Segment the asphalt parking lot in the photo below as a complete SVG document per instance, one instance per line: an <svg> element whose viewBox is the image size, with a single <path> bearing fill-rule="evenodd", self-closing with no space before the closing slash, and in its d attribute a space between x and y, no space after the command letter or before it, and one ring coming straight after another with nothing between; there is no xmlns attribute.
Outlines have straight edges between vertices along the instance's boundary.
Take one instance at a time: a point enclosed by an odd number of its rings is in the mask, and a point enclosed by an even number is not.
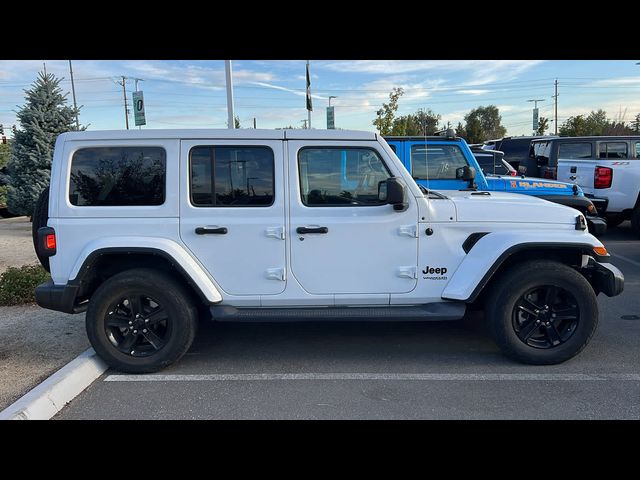
<svg viewBox="0 0 640 480"><path fill-rule="evenodd" d="M223 324L203 323L193 347L179 363L154 375L126 376L109 370L58 414L55 419L640 419L640 241L634 238L627 222L602 238L612 255L612 261L626 274L625 291L617 298L599 297L600 325L589 346L579 356L561 365L536 367L518 364L502 356L479 322L403 323Z"/></svg>

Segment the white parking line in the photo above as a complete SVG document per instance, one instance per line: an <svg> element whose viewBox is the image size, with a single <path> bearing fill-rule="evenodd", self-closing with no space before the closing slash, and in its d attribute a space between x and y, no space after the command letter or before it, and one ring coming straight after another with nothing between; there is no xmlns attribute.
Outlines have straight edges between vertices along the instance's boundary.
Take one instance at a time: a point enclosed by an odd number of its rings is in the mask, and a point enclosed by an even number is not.
<svg viewBox="0 0 640 480"><path fill-rule="evenodd" d="M502 373L488 374L476 373L465 374L411 373L255 373L253 374L220 374L164 375L160 374L140 375L110 375L105 378L105 382L175 382L188 381L192 382L213 381L270 381L325 380L362 380L439 381L605 381L609 380L628 381L640 381L640 374L569 374Z"/></svg>
<svg viewBox="0 0 640 480"><path fill-rule="evenodd" d="M610 253L611 256L614 257L619 258L623 260L636 266L640 267L640 262L634 260L622 255L614 253Z"/></svg>

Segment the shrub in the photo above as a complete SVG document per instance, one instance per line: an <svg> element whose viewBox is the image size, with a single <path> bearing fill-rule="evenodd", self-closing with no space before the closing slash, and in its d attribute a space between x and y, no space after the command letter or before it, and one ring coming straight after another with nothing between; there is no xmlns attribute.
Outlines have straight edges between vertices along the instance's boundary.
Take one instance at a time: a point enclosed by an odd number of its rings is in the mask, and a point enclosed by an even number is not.
<svg viewBox="0 0 640 480"><path fill-rule="evenodd" d="M34 295L35 287L49 279L49 274L39 265L28 265L17 268L15 267L9 267L5 272L0 275L0 306L15 305L35 302L35 297Z"/></svg>

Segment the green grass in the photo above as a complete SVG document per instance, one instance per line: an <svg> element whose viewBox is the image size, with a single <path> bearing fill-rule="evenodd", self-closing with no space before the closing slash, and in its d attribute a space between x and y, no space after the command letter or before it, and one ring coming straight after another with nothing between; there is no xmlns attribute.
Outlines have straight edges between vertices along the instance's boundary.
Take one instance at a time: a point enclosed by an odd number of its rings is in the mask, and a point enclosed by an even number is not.
<svg viewBox="0 0 640 480"><path fill-rule="evenodd" d="M0 275L0 306L16 305L35 302L34 289L40 284L49 280L50 274L39 265L27 265L18 268L14 267L9 267L5 272Z"/></svg>

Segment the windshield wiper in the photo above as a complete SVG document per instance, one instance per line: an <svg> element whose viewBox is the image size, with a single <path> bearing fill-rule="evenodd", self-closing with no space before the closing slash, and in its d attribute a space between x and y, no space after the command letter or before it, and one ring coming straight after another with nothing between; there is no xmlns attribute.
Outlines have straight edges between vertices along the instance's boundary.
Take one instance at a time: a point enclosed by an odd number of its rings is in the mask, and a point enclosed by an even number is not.
<svg viewBox="0 0 640 480"><path fill-rule="evenodd" d="M426 188L422 185L418 184L419 187L423 194L428 195L432 195L440 199L445 199L448 198L444 195L438 192L430 190Z"/></svg>

